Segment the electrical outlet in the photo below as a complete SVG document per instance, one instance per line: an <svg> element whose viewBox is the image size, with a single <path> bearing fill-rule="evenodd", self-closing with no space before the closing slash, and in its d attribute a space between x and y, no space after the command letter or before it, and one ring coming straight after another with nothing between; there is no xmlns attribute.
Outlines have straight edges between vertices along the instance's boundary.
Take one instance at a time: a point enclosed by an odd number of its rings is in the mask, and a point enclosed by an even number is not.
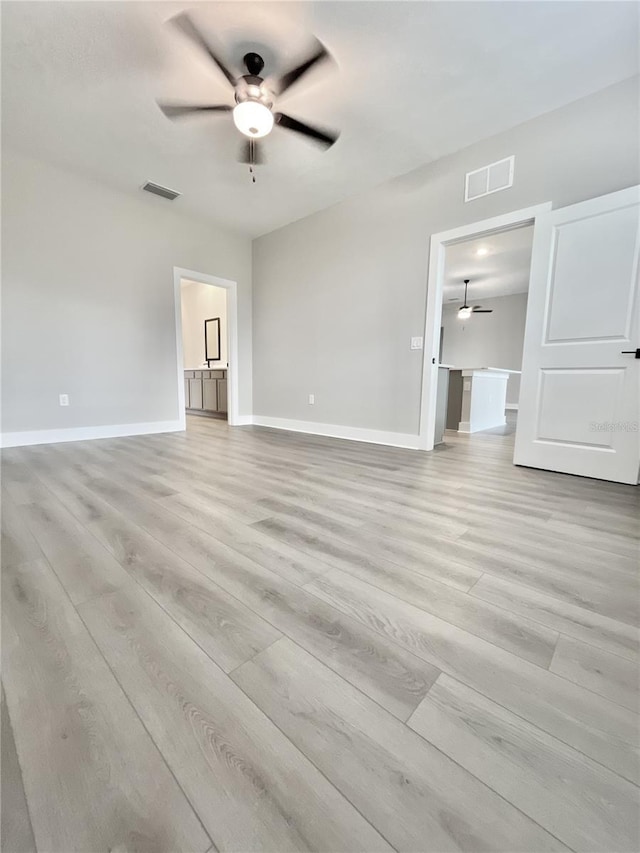
<svg viewBox="0 0 640 853"><path fill-rule="evenodd" d="M69 406L69 398L68 394L60 394L59 397L59 405L62 406Z"/></svg>
<svg viewBox="0 0 640 853"><path fill-rule="evenodd" d="M314 405L315 403L315 395L313 394L309 394L308 399L309 406L310 405Z"/></svg>
<svg viewBox="0 0 640 853"><path fill-rule="evenodd" d="M422 350L423 346L423 337L411 337L410 349L415 350Z"/></svg>

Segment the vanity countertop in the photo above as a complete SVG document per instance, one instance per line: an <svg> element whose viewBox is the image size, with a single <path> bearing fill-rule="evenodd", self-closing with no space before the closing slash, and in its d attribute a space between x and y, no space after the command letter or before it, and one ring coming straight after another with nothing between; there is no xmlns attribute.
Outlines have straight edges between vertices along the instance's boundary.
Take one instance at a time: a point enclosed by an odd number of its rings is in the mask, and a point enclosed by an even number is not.
<svg viewBox="0 0 640 853"><path fill-rule="evenodd" d="M201 365L196 367L184 368L185 371L191 371L214 370L228 370L228 365L225 363L217 363L214 365L213 363L211 366L205 365Z"/></svg>
<svg viewBox="0 0 640 853"><path fill-rule="evenodd" d="M476 367L451 367L451 369L460 370L465 373L474 372L483 372L499 374L499 373L506 374L521 374L521 371L517 370L503 368L480 366Z"/></svg>

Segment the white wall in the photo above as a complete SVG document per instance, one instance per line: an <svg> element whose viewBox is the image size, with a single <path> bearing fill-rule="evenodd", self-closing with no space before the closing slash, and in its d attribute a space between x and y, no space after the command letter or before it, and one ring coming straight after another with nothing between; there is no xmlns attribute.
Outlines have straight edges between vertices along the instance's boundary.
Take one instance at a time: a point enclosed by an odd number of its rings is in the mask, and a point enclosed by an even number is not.
<svg viewBox="0 0 640 853"><path fill-rule="evenodd" d="M483 308L493 309L493 313L473 315L469 320L458 320L458 304L444 306L442 316L443 338L442 361L460 368L473 367L496 367L515 370L521 370L526 315L527 293L480 300ZM517 404L520 390L520 376L510 376L507 386L507 404Z"/></svg>
<svg viewBox="0 0 640 853"><path fill-rule="evenodd" d="M185 370L201 367L205 360L204 320L218 317L220 321L220 362L212 365L226 366L228 355L227 330L227 296L226 289L196 282L181 281L181 290L183 357Z"/></svg>
<svg viewBox="0 0 640 853"><path fill-rule="evenodd" d="M254 415L413 434L418 433L421 388L422 352L409 350L410 337L424 334L429 235L549 200L559 207L640 183L638 148L638 79L619 84L475 145L254 241ZM515 186L467 204L463 201L464 173L515 153ZM315 407L307 404L308 393L315 393Z"/></svg>
<svg viewBox="0 0 640 853"><path fill-rule="evenodd" d="M2 254L2 433L144 423L171 423L179 418L173 266L238 281L240 415L251 413L251 253L249 240L184 215L164 200L143 194L138 198L115 191L86 178L3 150ZM63 408L58 405L58 393L69 393L71 406Z"/></svg>

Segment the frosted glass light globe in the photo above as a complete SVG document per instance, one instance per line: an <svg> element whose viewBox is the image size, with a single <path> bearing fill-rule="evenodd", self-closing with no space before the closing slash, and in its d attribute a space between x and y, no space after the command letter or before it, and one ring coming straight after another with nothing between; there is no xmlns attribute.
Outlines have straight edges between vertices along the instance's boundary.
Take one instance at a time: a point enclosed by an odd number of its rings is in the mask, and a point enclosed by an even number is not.
<svg viewBox="0 0 640 853"><path fill-rule="evenodd" d="M460 308L458 312L458 319L464 320L465 319L469 319L473 311L469 308Z"/></svg>
<svg viewBox="0 0 640 853"><path fill-rule="evenodd" d="M274 122L274 118L270 109L263 104L257 101L248 100L237 104L233 110L233 119L236 126L242 133L250 138L260 138L269 134L273 128Z"/></svg>

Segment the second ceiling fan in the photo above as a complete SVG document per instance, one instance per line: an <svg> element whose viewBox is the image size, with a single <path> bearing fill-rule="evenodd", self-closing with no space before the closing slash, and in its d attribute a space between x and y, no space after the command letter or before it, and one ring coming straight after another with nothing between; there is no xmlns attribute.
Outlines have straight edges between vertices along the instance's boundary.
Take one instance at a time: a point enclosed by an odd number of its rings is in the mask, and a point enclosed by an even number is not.
<svg viewBox="0 0 640 853"><path fill-rule="evenodd" d="M467 279L463 281L465 285L464 304L458 309L458 319L464 320L470 318L473 313L492 313L494 309L484 309L478 305L471 307L467 305L467 294L469 281L471 280Z"/></svg>
<svg viewBox="0 0 640 853"><path fill-rule="evenodd" d="M246 138L239 159L251 167L265 160L260 141L270 133L275 125L304 136L327 149L340 137L338 132L309 125L285 113L273 110L275 100L284 93L317 64L329 58L328 50L317 40L315 49L308 58L275 80L267 81L261 76L264 66L264 60L259 54L251 52L244 55L243 60L247 73L236 76L208 42L185 12L172 19L172 23L194 44L210 58L234 90L235 105L225 104L173 104L159 103L160 108L168 118L175 119L206 113L231 113L236 127Z"/></svg>

